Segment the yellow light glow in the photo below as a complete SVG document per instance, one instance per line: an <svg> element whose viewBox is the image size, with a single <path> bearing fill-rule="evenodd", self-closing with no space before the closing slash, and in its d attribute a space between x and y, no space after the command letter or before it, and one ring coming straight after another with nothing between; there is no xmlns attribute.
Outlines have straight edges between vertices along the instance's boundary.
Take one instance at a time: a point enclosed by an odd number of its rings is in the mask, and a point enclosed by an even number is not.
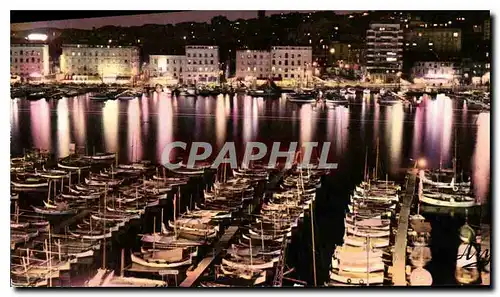
<svg viewBox="0 0 500 297"><path fill-rule="evenodd" d="M426 159L422 158L418 160L417 163L417 164L419 168L425 168L427 164L427 163Z"/></svg>

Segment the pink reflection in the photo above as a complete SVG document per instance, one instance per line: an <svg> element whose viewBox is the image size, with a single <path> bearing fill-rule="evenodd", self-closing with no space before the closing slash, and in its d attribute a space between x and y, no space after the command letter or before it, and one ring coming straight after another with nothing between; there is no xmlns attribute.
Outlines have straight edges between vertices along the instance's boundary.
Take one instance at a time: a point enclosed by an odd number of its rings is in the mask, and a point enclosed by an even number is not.
<svg viewBox="0 0 500 297"><path fill-rule="evenodd" d="M217 146L219 151L222 147L226 138L227 115L227 110L225 104L226 101L222 95L219 95L216 100L216 107L215 118Z"/></svg>
<svg viewBox="0 0 500 297"><path fill-rule="evenodd" d="M31 126L31 132L33 141L35 148L46 150L51 150L51 144L50 121L50 110L49 103L44 99L33 102L30 102Z"/></svg>
<svg viewBox="0 0 500 297"><path fill-rule="evenodd" d="M328 141L332 142L335 140L334 129L335 112L336 110L332 108L329 108L327 111L327 137L326 141Z"/></svg>
<svg viewBox="0 0 500 297"><path fill-rule="evenodd" d="M441 153L443 160L447 160L453 158L450 155L450 151L452 142L453 128L452 129L453 123L453 104L451 99L446 96L442 96L441 101L442 99L442 112L441 110L442 118L442 136L441 149Z"/></svg>
<svg viewBox="0 0 500 297"><path fill-rule="evenodd" d="M173 142L173 111L172 100L162 93L158 100L157 132L157 139L156 160L161 163L161 160L163 149L168 143ZM175 159L175 150L173 150L170 155L170 160Z"/></svg>
<svg viewBox="0 0 500 297"><path fill-rule="evenodd" d="M478 115L477 122L478 132L476 140L476 144L473 157L473 177L474 189L478 202L484 203L486 200L490 184L490 122L490 113L481 113Z"/></svg>
<svg viewBox="0 0 500 297"><path fill-rule="evenodd" d="M115 100L113 101L106 101L103 108L102 112L103 116L103 131L104 135L105 145L106 152L113 152L118 153L118 142L119 138L118 133L119 103Z"/></svg>
<svg viewBox="0 0 500 297"><path fill-rule="evenodd" d="M69 120L69 116L67 98L61 98L57 103L57 126L58 156L59 158L65 157L69 155L70 137Z"/></svg>
<svg viewBox="0 0 500 297"><path fill-rule="evenodd" d="M144 131L143 130L144 139L146 139L148 138L149 128L149 98L145 96L143 96L141 100L141 107L142 117L141 119L143 123Z"/></svg>
<svg viewBox="0 0 500 297"><path fill-rule="evenodd" d="M233 138L236 139L237 139L238 135L238 99L239 95L235 95L232 99L233 103L232 109L233 111L232 117L233 129Z"/></svg>
<svg viewBox="0 0 500 297"><path fill-rule="evenodd" d="M386 134L386 142L389 143L390 169L390 173L393 174L397 173L399 171L401 164L401 159L403 139L403 135L404 113L402 104L396 104L392 106L386 108L386 126L385 130Z"/></svg>
<svg viewBox="0 0 500 297"><path fill-rule="evenodd" d="M86 118L85 114L86 106L85 101L78 97L74 97L71 101L72 101L72 112L70 116L72 120L72 124L74 132L76 142L77 146L81 147L85 146L86 142Z"/></svg>
<svg viewBox="0 0 500 297"><path fill-rule="evenodd" d="M314 133L313 128L313 113L312 106L309 104L305 104L301 106L300 107L299 115L300 129L300 144L304 144L303 143L312 141L312 136Z"/></svg>
<svg viewBox="0 0 500 297"><path fill-rule="evenodd" d="M378 100L374 100L374 119L373 123L374 127L374 142L376 142L379 136L380 115L380 106L377 101Z"/></svg>
<svg viewBox="0 0 500 297"><path fill-rule="evenodd" d="M415 113L414 127L412 145L412 155L413 159L420 158L422 139L423 137L422 132L424 123L425 125L424 118L424 109L419 107L417 107Z"/></svg>
<svg viewBox="0 0 500 297"><path fill-rule="evenodd" d="M137 98L127 102L128 104L127 116L128 122L127 132L128 162L136 162L142 159L143 150L142 141L140 110L139 100Z"/></svg>
<svg viewBox="0 0 500 297"><path fill-rule="evenodd" d="M252 105L253 99L249 96L245 96L243 100L243 142L245 143L251 141L252 141L252 110Z"/></svg>
<svg viewBox="0 0 500 297"><path fill-rule="evenodd" d="M17 136L19 132L19 101L18 99L14 99L12 100L11 101L11 118L10 120L12 128L13 134L15 134Z"/></svg>
<svg viewBox="0 0 500 297"><path fill-rule="evenodd" d="M452 157L451 154L452 138L453 130L453 108L451 99L449 97L442 95L438 95L436 99L432 101L430 100L427 101L427 106L425 142L425 151L427 156L430 156L435 166L440 163L445 168L450 166ZM437 152L440 156L436 155Z"/></svg>
<svg viewBox="0 0 500 297"><path fill-rule="evenodd" d="M337 106L335 109L335 125L336 127L334 136L336 140L336 149L337 155L341 155L345 150L347 146L348 141L349 117L349 108L342 106Z"/></svg>

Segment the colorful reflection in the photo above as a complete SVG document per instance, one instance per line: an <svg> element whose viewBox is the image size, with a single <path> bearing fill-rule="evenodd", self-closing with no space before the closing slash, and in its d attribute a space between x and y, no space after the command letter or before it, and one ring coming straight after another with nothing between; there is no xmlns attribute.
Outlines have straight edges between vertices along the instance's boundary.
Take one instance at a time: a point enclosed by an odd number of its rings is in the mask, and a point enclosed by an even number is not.
<svg viewBox="0 0 500 297"><path fill-rule="evenodd" d="M142 159L143 149L142 143L143 141L141 129L141 115L139 101L137 98L132 100L128 101L127 117L127 138L128 162L136 162Z"/></svg>
<svg viewBox="0 0 500 297"><path fill-rule="evenodd" d="M335 136L334 134L336 152L337 156L342 155L345 151L347 147L348 140L349 122L349 112L350 114L349 108L343 106L339 106L335 108Z"/></svg>
<svg viewBox="0 0 500 297"><path fill-rule="evenodd" d="M71 120L73 133L75 141L77 146L82 147L86 146L86 117L87 119L86 110L86 101L81 97L75 97L69 100L72 104L72 111L70 116Z"/></svg>
<svg viewBox="0 0 500 297"><path fill-rule="evenodd" d="M389 158L390 162L389 171L390 174L396 174L400 169L401 165L402 151L403 139L403 135L404 113L402 104L396 104L386 108L386 125L385 129L386 135L386 141L389 152Z"/></svg>
<svg viewBox="0 0 500 297"><path fill-rule="evenodd" d="M105 146L106 152L119 152L118 146L119 140L118 130L119 120L119 101L106 101L102 110L102 114L103 118L102 122L103 128Z"/></svg>
<svg viewBox="0 0 500 297"><path fill-rule="evenodd" d="M169 99L165 93L161 93L158 100L157 130L156 149L156 161L161 163L161 160L163 149L167 144L174 141L173 136L173 111L172 100ZM175 159L175 150L173 150L170 155L170 160Z"/></svg>
<svg viewBox="0 0 500 297"><path fill-rule="evenodd" d="M63 98L57 101L57 137L58 147L57 156L61 158L70 155L70 134L69 119L68 102L68 98Z"/></svg>
<svg viewBox="0 0 500 297"><path fill-rule="evenodd" d="M145 96L140 99L141 105L141 109L142 115L141 119L143 124L143 135L144 139L147 139L148 138L149 130L149 98Z"/></svg>
<svg viewBox="0 0 500 297"><path fill-rule="evenodd" d="M31 133L34 147L39 149L46 150L51 150L51 125L50 108L49 103L44 99L42 99L34 102L30 102L31 128Z"/></svg>
<svg viewBox="0 0 500 297"><path fill-rule="evenodd" d="M479 202L485 202L489 192L490 182L490 127L491 123L490 118L490 113L479 113L477 120L477 135L473 158L473 181L475 194Z"/></svg>

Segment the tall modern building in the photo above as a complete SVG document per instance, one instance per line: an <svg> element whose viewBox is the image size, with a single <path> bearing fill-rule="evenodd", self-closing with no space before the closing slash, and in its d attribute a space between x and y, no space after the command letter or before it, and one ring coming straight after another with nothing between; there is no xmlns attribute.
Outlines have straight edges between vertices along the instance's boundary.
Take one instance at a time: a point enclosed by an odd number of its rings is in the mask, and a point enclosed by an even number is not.
<svg viewBox="0 0 500 297"><path fill-rule="evenodd" d="M391 82L396 80L400 74L402 67L403 36L403 32L399 24L387 23L374 23L369 26L366 37L367 42L366 55L366 66L370 81L375 82Z"/></svg>

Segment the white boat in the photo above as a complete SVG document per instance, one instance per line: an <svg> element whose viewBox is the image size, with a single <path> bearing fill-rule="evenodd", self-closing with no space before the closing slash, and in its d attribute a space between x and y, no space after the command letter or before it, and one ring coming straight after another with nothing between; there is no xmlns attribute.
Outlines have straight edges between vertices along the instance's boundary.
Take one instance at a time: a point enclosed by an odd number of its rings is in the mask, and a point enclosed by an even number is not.
<svg viewBox="0 0 500 297"><path fill-rule="evenodd" d="M345 96L347 94L347 90L342 88L342 90L341 88L339 92L341 96Z"/></svg>
<svg viewBox="0 0 500 297"><path fill-rule="evenodd" d="M345 271L350 272L365 273L369 272L382 271L384 270L385 266L382 259L370 259L370 265L366 262L350 261L352 262L343 261L339 265L339 260L332 257L331 268Z"/></svg>
<svg viewBox="0 0 500 297"><path fill-rule="evenodd" d="M419 174L419 178L421 179L424 184L426 184L434 186L438 188L441 188L452 189L456 191L461 188L469 188L471 184L469 180L469 182L456 182L454 176L451 181L452 182L441 182L432 180L432 177L430 176L430 172L422 170L420 170Z"/></svg>
<svg viewBox="0 0 500 297"><path fill-rule="evenodd" d="M367 88L363 90L363 94L366 95L370 95L370 89L367 89Z"/></svg>
<svg viewBox="0 0 500 297"><path fill-rule="evenodd" d="M344 235L344 243L348 245L360 247L366 247L367 245L367 241L365 237L359 237L350 235L346 235L345 237ZM380 237L376 238L370 238L370 245L374 248L381 248L388 247L389 245L389 237Z"/></svg>
<svg viewBox="0 0 500 297"><path fill-rule="evenodd" d="M373 272L369 273L343 272L338 270L332 269L330 272L330 278L331 280L347 284L365 285L370 284L370 285L375 284L382 284L384 281L384 272Z"/></svg>
<svg viewBox="0 0 500 297"><path fill-rule="evenodd" d="M222 259L222 263L230 267L237 268L235 269L249 270L253 271L266 269L273 268L275 263L279 261L279 257L274 257L276 258L273 258L269 261L265 262L256 260L254 264L249 264L250 261L246 262L236 262L226 259Z"/></svg>
<svg viewBox="0 0 500 297"><path fill-rule="evenodd" d="M455 197L461 200L457 200L449 195L442 194L438 193L434 194L429 194L423 193L420 197L420 201L425 204L444 207L457 208L463 208L472 207L478 205L474 198L462 195L456 195Z"/></svg>
<svg viewBox="0 0 500 297"><path fill-rule="evenodd" d="M163 262L161 260L157 260L151 259L151 262L145 260L137 256L132 252L131 253L131 258L132 262L143 266L158 268L172 268L179 267L187 265L190 265L192 262L192 256L187 259L182 261L169 263Z"/></svg>
<svg viewBox="0 0 500 297"><path fill-rule="evenodd" d="M351 88L347 88L347 93L352 95L356 95L356 90L355 89L350 87Z"/></svg>

